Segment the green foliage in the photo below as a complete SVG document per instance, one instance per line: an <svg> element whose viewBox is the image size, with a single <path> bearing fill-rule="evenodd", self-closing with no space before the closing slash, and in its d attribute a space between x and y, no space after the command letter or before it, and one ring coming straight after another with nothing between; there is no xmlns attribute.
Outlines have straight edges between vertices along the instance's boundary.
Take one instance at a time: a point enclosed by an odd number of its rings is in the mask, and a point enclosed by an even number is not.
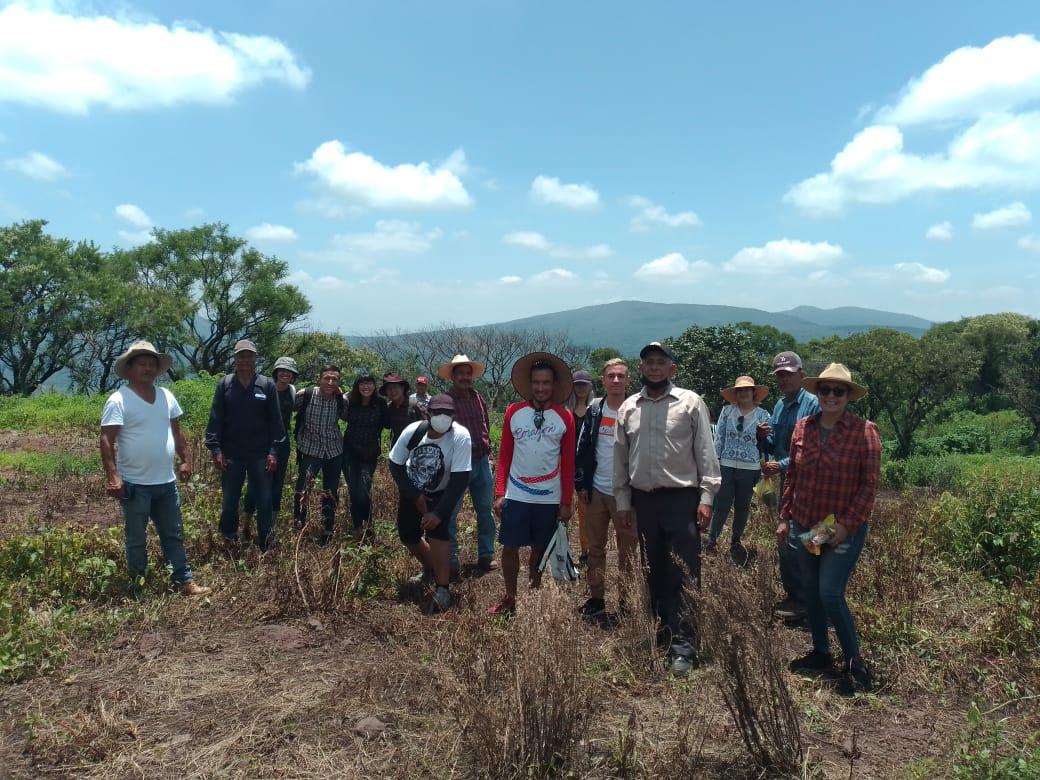
<svg viewBox="0 0 1040 780"><path fill-rule="evenodd" d="M752 340L748 333L731 326L713 326L707 328L691 327L678 337L666 339L666 343L676 359L678 370L674 381L679 386L693 390L702 396L712 411L716 416L724 403L720 394L721 390L732 385L736 377L747 373L750 367L757 364L757 357L752 345Z"/></svg>
<svg viewBox="0 0 1040 780"><path fill-rule="evenodd" d="M1011 350L1012 361L1006 370L1006 388L1008 395L1012 398L1023 415L1032 425L1032 444L1035 448L1040 435L1040 321L1035 320L1029 323L1023 340Z"/></svg>
<svg viewBox="0 0 1040 780"><path fill-rule="evenodd" d="M197 432L203 432L206 426L216 387L221 377L202 373L198 378L184 379L174 382L169 388L177 399L183 411L183 415L180 422L185 429Z"/></svg>
<svg viewBox="0 0 1040 780"><path fill-rule="evenodd" d="M21 451L0 452L0 467L6 467L33 473L48 475L71 474L97 474L101 468L100 454L96 454L86 457L62 453L49 452L45 453Z"/></svg>
<svg viewBox="0 0 1040 780"><path fill-rule="evenodd" d="M359 369L366 368L379 375L384 369L382 358L370 350L353 348L340 333L310 331L286 333L277 342L266 363L266 372L270 373L270 367L278 357L283 355L293 357L301 373L296 383L298 389L308 385L316 385L321 367L327 364L339 365L343 384L347 386ZM409 379L418 374L418 370L398 367L404 377Z"/></svg>
<svg viewBox="0 0 1040 780"><path fill-rule="evenodd" d="M973 704L968 714L969 729L967 741L960 749L952 773L953 780L1040 780L1040 749L1016 748L1008 744L1000 724L987 722L977 706Z"/></svg>
<svg viewBox="0 0 1040 780"><path fill-rule="evenodd" d="M29 397L0 397L0 429L62 431L96 428L99 424L104 398L98 396L68 395L51 392Z"/></svg>

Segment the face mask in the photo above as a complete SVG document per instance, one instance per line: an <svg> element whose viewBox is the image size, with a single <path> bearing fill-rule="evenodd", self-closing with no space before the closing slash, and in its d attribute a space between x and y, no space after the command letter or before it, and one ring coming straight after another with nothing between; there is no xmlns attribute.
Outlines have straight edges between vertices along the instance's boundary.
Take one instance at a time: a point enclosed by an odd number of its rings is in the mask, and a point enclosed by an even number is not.
<svg viewBox="0 0 1040 780"><path fill-rule="evenodd" d="M658 381L652 381L642 375L641 380L643 385L649 389L654 391L662 389L666 387L670 380L666 379Z"/></svg>
<svg viewBox="0 0 1040 780"><path fill-rule="evenodd" d="M430 426L435 432L443 434L450 428L453 420L452 415L442 414L435 414L430 419Z"/></svg>

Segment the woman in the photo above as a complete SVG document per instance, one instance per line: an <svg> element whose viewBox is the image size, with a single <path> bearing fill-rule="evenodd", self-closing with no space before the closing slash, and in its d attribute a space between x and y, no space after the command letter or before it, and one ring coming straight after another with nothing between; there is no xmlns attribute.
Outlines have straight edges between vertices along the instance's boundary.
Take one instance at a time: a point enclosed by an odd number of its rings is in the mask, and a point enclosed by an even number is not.
<svg viewBox="0 0 1040 780"><path fill-rule="evenodd" d="M404 428L412 422L423 419L421 412L409 402L410 387L408 382L395 372L389 372L383 375L383 383L379 389L378 395L386 399L386 412L384 418L384 424L391 432L390 448L393 447Z"/></svg>
<svg viewBox="0 0 1040 780"><path fill-rule="evenodd" d="M757 425L769 422L770 414L758 405L769 393L768 387L758 384L749 376L739 376L732 387L723 390L721 394L728 403L720 413L714 438L716 453L721 464L722 482L720 491L715 500L706 548L708 552L714 551L730 510L734 507L734 518L730 547L731 558L737 565L744 566L749 562L749 551L740 543L748 521L753 490L761 475L760 458L756 434Z"/></svg>
<svg viewBox="0 0 1040 780"><path fill-rule="evenodd" d="M573 385L571 395L563 405L567 409L573 413L576 439L580 440L580 433L587 417L588 408L594 399L592 377L589 371L580 370L573 373L572 378ZM577 505L579 540L581 550L579 562L582 566L586 565L588 560L588 541L585 521L587 505L579 499Z"/></svg>
<svg viewBox="0 0 1040 780"><path fill-rule="evenodd" d="M352 522L355 535L371 527L371 489L372 479L381 449L381 433L384 426L385 405L376 397L376 378L371 372L363 371L356 377L347 400L343 455L343 470L347 484Z"/></svg>
<svg viewBox="0 0 1040 780"><path fill-rule="evenodd" d="M819 398L820 412L797 421L792 437L777 535L779 542L786 543L790 522L796 535L806 533L833 515L834 523L830 538L817 537L819 554L812 554L804 543L798 548L813 644L811 652L789 664L792 671L814 674L834 672L828 637L828 620L835 628L845 658L837 690L844 696L873 689L872 676L861 655L856 628L845 598L847 584L864 546L880 477L881 444L877 426L847 410L848 403L865 397L867 389L853 382L850 371L842 364L831 363L819 376L802 379L803 388Z"/></svg>

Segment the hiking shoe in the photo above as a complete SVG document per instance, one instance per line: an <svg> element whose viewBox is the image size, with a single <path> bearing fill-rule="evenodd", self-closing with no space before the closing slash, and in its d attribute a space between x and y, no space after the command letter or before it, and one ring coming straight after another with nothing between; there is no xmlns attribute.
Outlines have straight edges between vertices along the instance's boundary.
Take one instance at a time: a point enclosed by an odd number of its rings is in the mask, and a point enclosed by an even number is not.
<svg viewBox="0 0 1040 780"><path fill-rule="evenodd" d="M806 617L806 610L803 604L790 598L785 598L774 606L773 613L778 617L786 619L800 619Z"/></svg>
<svg viewBox="0 0 1040 780"><path fill-rule="evenodd" d="M682 676L699 667L699 659L697 655L688 656L675 654L670 658L670 670L673 675Z"/></svg>
<svg viewBox="0 0 1040 780"><path fill-rule="evenodd" d="M730 548L730 557L734 564L740 567L746 567L750 560L750 553L748 549L739 542L734 542Z"/></svg>
<svg viewBox="0 0 1040 780"><path fill-rule="evenodd" d="M704 552L708 554L715 553L717 550L717 543L715 539L708 538L705 543L704 548Z"/></svg>
<svg viewBox="0 0 1040 780"><path fill-rule="evenodd" d="M190 597L201 597L206 596L212 593L212 589L208 587L203 587L196 584L191 580L180 587L180 593L185 596Z"/></svg>
<svg viewBox="0 0 1040 780"><path fill-rule="evenodd" d="M803 656L795 659L789 663L789 670L795 673L813 676L818 675L822 675L833 669L833 658L830 652L819 652L814 650Z"/></svg>
<svg viewBox="0 0 1040 780"><path fill-rule="evenodd" d="M875 688L873 676L867 664L861 659L856 659L850 663L846 663L842 671L841 677L837 684L835 689L838 694L844 696L853 696L858 693L862 694L871 693Z"/></svg>
<svg viewBox="0 0 1040 780"><path fill-rule="evenodd" d="M504 596L498 604L488 609L488 614L499 616L510 616L516 612L516 603L514 597Z"/></svg>
<svg viewBox="0 0 1040 780"><path fill-rule="evenodd" d="M486 574L497 569L498 565L492 556L487 558L483 557L479 558L475 568L480 574Z"/></svg>
<svg viewBox="0 0 1040 780"><path fill-rule="evenodd" d="M590 598L579 608L579 613L582 617L591 618L598 617L606 613L606 607L604 599L600 598Z"/></svg>
<svg viewBox="0 0 1040 780"><path fill-rule="evenodd" d="M453 600L449 590L444 586L438 586L435 591L431 603L431 612L442 612L446 611L452 606Z"/></svg>
<svg viewBox="0 0 1040 780"><path fill-rule="evenodd" d="M431 571L424 570L419 573L409 578L407 582L410 585L418 587L426 587L435 584L435 577Z"/></svg>

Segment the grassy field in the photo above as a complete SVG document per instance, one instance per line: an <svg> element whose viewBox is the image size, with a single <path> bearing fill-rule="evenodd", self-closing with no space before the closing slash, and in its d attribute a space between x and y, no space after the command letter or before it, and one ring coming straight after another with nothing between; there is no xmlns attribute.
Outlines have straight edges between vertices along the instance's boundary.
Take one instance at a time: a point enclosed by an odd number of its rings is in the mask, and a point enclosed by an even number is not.
<svg viewBox="0 0 1040 780"><path fill-rule="evenodd" d="M750 530L758 553L750 569L736 570L723 555L705 557L701 596L705 664L685 680L669 678L653 645L653 627L640 608L604 627L576 619L584 585L522 592L517 619L504 624L485 615L502 588L499 574L462 581L459 607L438 618L422 614L426 596L404 584L414 570L391 525L397 495L384 466L375 476L375 537L318 548L313 527L294 535L281 520L276 554L229 556L215 538L220 493L197 438L213 384L184 388L198 473L182 492L189 552L198 581L216 589L205 601L188 601L168 592L161 565L139 584L124 575L118 505L104 496L94 451L98 405L83 398L0 403L0 709L0 777L563 777L618 778L696 777L937 778L1015 780L1040 777L1040 584L1033 561L1040 547L1040 472L1035 458L964 455L944 490L908 485L884 490L873 518L871 536L849 592L866 652L884 681L880 692L846 701L821 683L787 674L786 661L807 648L808 635L769 621L769 607L778 595L768 512L757 506ZM467 506L459 525L471 559L474 518ZM383 726L363 734L358 722L372 716Z"/></svg>

